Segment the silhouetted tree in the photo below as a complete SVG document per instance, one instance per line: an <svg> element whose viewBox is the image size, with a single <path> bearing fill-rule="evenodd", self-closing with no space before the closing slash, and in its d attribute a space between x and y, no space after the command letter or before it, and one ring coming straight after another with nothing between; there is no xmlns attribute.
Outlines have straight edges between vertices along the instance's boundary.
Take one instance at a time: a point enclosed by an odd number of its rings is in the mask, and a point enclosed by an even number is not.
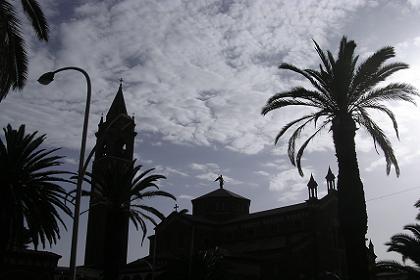
<svg viewBox="0 0 420 280"><path fill-rule="evenodd" d="M13 1L13 6L8 0L4 0L0 2L0 102L5 98L11 88L16 89L22 89L25 83L27 74L27 56L25 48L25 42L22 35L20 19L16 15L14 6L16 1ZM30 21L35 32L39 40L44 41L48 41L48 25L45 17L38 2L34 0L21 0L23 10Z"/></svg>
<svg viewBox="0 0 420 280"><path fill-rule="evenodd" d="M71 211L64 203L66 192L58 183L69 182L61 177L67 173L53 168L61 164L59 160L63 157L52 155L59 149L39 149L46 137L45 135L37 137L37 132L30 134L25 134L25 126L21 125L17 131L9 125L4 130L4 139L0 139L0 199L1 249L4 250L24 247L30 240L34 245L36 249L40 242L44 248L47 241L51 246L60 237L59 230L59 224L65 225L57 209L71 216Z"/></svg>
<svg viewBox="0 0 420 280"><path fill-rule="evenodd" d="M144 203L145 199L160 197L166 197L176 200L176 198L170 193L160 190L156 182L167 177L155 174L148 175L155 169L148 169L140 174L141 165L134 166L134 162L126 166L118 164L114 162L110 162L106 168L100 170L98 174L87 173L94 185L94 193L90 192L83 192L84 195L89 195L93 197L93 202L92 207L101 205L105 207L107 212L106 231L106 249L104 279L115 280L119 274L121 259L117 257L124 239L125 231L125 224L128 218L132 221L136 228L142 230L142 243L146 235L147 231L146 220L157 226L156 218L161 219L165 218L164 214L155 208Z"/></svg>
<svg viewBox="0 0 420 280"><path fill-rule="evenodd" d="M402 233L392 236L390 242L385 244L389 246L388 248L388 252L392 251L398 253L402 255L403 264L395 261L382 261L378 262L376 268L378 273L383 272L399 272L406 273L409 279L420 279L420 224L409 224L404 227L404 230L410 231L412 235L404 233ZM416 266L405 265L406 260L412 261ZM420 208L420 200L414 205L418 208ZM420 214L418 214L416 220L420 221Z"/></svg>
<svg viewBox="0 0 420 280"><path fill-rule="evenodd" d="M320 70L308 69L300 69L295 66L283 63L278 68L289 70L299 74L309 81L313 88L296 87L290 90L276 94L268 100L262 111L264 115L273 110L291 106L310 107L313 111L285 125L275 138L275 143L292 127L296 127L288 142L288 156L293 165L297 166L299 172L302 176L301 158L305 149L311 140L324 128L329 128L332 133L339 168L338 181L339 211L341 227L346 247L348 268L350 279L355 280L368 279L368 267L365 246L365 236L367 229L367 215L363 187L360 177L356 154L354 137L358 126L362 127L370 134L375 144L375 148L380 147L384 154L386 162L386 171L388 175L393 164L398 177L399 167L391 143L383 131L371 118L368 110L376 110L386 114L391 119L398 138L398 127L393 112L381 102L386 101L406 101L414 103L414 96L418 95L417 91L410 85L402 83L392 83L378 88L378 84L397 71L408 68L407 64L397 62L385 64L387 60L394 57L395 53L393 47L385 47L377 51L356 67L358 57L354 53L356 46L355 41L348 41L344 36L341 41L337 58L334 58L330 51L324 52L314 40L315 48L321 60ZM311 123L315 124L315 132L304 141L297 153L295 149L296 141L301 135L302 131Z"/></svg>

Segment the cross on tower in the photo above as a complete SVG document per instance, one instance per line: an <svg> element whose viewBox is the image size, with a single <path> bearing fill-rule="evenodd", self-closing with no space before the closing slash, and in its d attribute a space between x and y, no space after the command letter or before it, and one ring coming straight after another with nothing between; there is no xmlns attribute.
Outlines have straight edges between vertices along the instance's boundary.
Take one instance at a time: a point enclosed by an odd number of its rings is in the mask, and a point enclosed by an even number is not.
<svg viewBox="0 0 420 280"><path fill-rule="evenodd" d="M179 207L176 203L174 207L174 208L177 213L178 211L178 209Z"/></svg>
<svg viewBox="0 0 420 280"><path fill-rule="evenodd" d="M119 80L121 85L123 82L123 78L120 78Z"/></svg>

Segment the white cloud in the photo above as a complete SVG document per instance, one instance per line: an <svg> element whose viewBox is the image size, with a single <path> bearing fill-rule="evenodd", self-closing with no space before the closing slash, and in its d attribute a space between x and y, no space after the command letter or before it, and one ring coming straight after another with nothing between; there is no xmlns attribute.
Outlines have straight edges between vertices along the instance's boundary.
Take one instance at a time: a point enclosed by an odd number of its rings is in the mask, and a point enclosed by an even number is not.
<svg viewBox="0 0 420 280"><path fill-rule="evenodd" d="M159 165L154 168L156 168L156 172L166 176L166 177L170 177L172 175L176 175L184 177L188 177L190 175L186 173L177 169L173 168L169 166L163 166Z"/></svg>
<svg viewBox="0 0 420 280"><path fill-rule="evenodd" d="M270 173L269 173L265 171L260 170L258 171L253 172L255 173L262 176L270 176Z"/></svg>
<svg viewBox="0 0 420 280"><path fill-rule="evenodd" d="M420 0L407 0L407 2L415 8L416 8L420 7Z"/></svg>
<svg viewBox="0 0 420 280"><path fill-rule="evenodd" d="M219 165L218 165L214 163L207 163L203 164L197 163L193 163L189 165L192 170L201 171L209 171L209 170L213 172L220 172L221 169L220 169Z"/></svg>
<svg viewBox="0 0 420 280"><path fill-rule="evenodd" d="M305 177L300 176L295 168L289 169L285 169L270 178L269 186L269 190L275 192L279 193L278 201L285 202L295 202L301 198L301 200L306 199L307 190L307 183L309 179L310 175L313 171L313 167L308 167L304 169ZM316 174L314 174L314 179L318 182L319 186L323 186L320 183L320 178L317 178Z"/></svg>
<svg viewBox="0 0 420 280"><path fill-rule="evenodd" d="M84 81L80 75L73 73L62 74L53 85L46 87L37 86L33 81L43 72L65 65L79 65L90 73L93 84L93 95L91 132L101 113L107 110L117 89L117 81L122 76L125 80L125 93L129 112L134 113L140 130L162 133L163 139L176 143L210 146L218 143L231 150L252 154L256 153L272 143L273 133L283 123L281 115L262 117L259 111L269 95L287 87L288 80L277 73L276 66L283 61L309 66L316 58L310 38L316 38L323 46L327 41L327 35L341 26L349 13L362 6L365 1L270 1L244 1L231 3L216 1L126 1L91 1L80 6L72 14L72 20L61 23L52 34L60 47L58 52L46 51L44 47L34 47L31 57L30 81L24 95L16 94L2 105L2 123L23 121L36 129L44 129L54 141L70 148L76 148L79 141L80 122L84 103ZM23 108L40 108L14 119L15 112L21 112ZM50 112L44 115L40 114L47 106ZM46 0L45 5L49 7L50 1ZM65 131L55 128L66 127Z"/></svg>
<svg viewBox="0 0 420 280"><path fill-rule="evenodd" d="M287 168L287 166L288 162L287 162L283 159L279 158L281 159L276 159L276 160L260 164L262 166L260 167L275 169L282 169ZM280 155L284 155L284 152L283 154Z"/></svg>
<svg viewBox="0 0 420 280"><path fill-rule="evenodd" d="M182 194L177 197L180 199L184 199L189 201L193 199L194 197L190 195L184 194Z"/></svg>

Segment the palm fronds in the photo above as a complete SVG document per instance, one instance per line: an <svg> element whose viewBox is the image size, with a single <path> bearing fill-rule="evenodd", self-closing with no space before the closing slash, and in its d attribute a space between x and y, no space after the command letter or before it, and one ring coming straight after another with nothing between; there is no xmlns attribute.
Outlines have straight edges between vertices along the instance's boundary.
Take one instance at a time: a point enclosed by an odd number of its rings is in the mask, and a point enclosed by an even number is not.
<svg viewBox="0 0 420 280"><path fill-rule="evenodd" d="M142 243L145 238L147 231L146 221L150 222L155 225L157 224L156 218L161 220L165 218L164 214L155 208L144 204L145 199L160 197L165 197L177 200L173 195L165 191L160 190L157 182L167 177L157 174L151 174L154 169L149 169L145 171L141 172L142 165L135 166L133 161L131 164L121 164L111 161L105 168L93 173L87 172L86 174L88 178L84 179L92 184L92 192L84 192L83 195L91 196L92 200L91 207L102 206L115 213L129 218L137 229L141 229L142 233Z"/></svg>
<svg viewBox="0 0 420 280"><path fill-rule="evenodd" d="M10 88L17 89L22 89L27 76L27 56L24 41L21 32L20 22L17 17L13 7L8 1L1 1L0 4L0 80L0 101L5 98L10 89Z"/></svg>
<svg viewBox="0 0 420 280"><path fill-rule="evenodd" d="M48 35L49 29L48 24L41 8L38 2L34 0L23 0L21 1L22 3L23 9L29 20L31 21L33 29L34 29L37 35L39 40L49 41L48 40Z"/></svg>
<svg viewBox="0 0 420 280"><path fill-rule="evenodd" d="M22 35L21 26L21 21L17 16L13 5L8 0L4 0L0 2L0 102L5 98L11 89L15 90L23 88L27 77L28 63L25 42ZM46 19L38 2L34 0L21 0L24 12L30 21L35 32L39 40L44 41L48 41L48 35L49 29Z"/></svg>
<svg viewBox="0 0 420 280"><path fill-rule="evenodd" d="M64 204L66 192L59 184L71 182L61 177L69 172L53 169L61 164L62 157L51 155L58 149L47 150L38 148L45 141L45 135L37 136L37 132L26 134L24 124L17 131L9 125L4 130L5 135L4 140L0 139L0 170L2 187L0 198L1 218L2 228L9 231L10 235L9 244L15 242L12 246L21 246L15 243L25 231L28 234L36 249L40 242L44 248L46 243L54 244L60 236L60 224L65 228L65 224L61 217L59 210L70 216L72 211Z"/></svg>
<svg viewBox="0 0 420 280"><path fill-rule="evenodd" d="M403 264L395 261L381 261L376 264L377 273L388 272L393 272L404 273L409 277L408 279L420 279L420 224L409 224L403 228L411 233L410 234L404 233L397 234L391 237L391 240L385 244L389 246L387 251L398 252L402 257ZM405 264L408 259L416 265L412 266ZM420 199L415 205L415 207L420 208ZM416 220L420 220L420 216L417 216Z"/></svg>
<svg viewBox="0 0 420 280"><path fill-rule="evenodd" d="M290 106L309 107L315 109L313 113L308 114L286 124L279 132L275 138L275 145L286 131L294 127L295 128L289 139L288 150L289 158L292 164L297 166L300 174L303 174L300 164L301 153L295 153L296 142L300 137L303 130L310 122L316 122L320 117L324 117L328 123L340 123L339 119L352 119L367 130L377 145L383 150L387 164L386 170L389 175L390 169L394 165L398 177L399 173L398 164L391 143L383 131L370 117L368 111L379 111L386 114L391 120L398 139L399 138L397 121L393 112L381 102L388 101L405 101L415 104L415 97L419 96L417 90L410 85L403 83L393 83L379 88L376 86L398 70L408 69L408 64L397 62L384 64L396 55L393 47L385 47L377 51L364 61L357 65L358 57L354 53L356 46L355 42L343 37L341 41L337 57L335 58L330 51L323 51L315 40L315 49L321 61L319 70L309 69L301 69L291 64L283 63L278 68L298 73L311 83L313 89L307 89L303 87L297 87L285 92L278 93L269 98L262 110L263 115L277 109L281 109ZM301 151L305 148L309 141L303 143ZM309 137L310 141L317 133ZM315 129L319 132L316 124Z"/></svg>

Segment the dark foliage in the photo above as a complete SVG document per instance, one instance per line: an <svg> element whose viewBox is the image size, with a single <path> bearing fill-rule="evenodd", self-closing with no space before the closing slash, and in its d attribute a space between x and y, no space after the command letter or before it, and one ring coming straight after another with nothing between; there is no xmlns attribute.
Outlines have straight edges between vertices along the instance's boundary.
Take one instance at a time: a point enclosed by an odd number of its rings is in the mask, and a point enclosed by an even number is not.
<svg viewBox="0 0 420 280"><path fill-rule="evenodd" d="M25 42L22 35L20 19L16 15L14 6L8 0L4 0L0 2L0 102L4 99L10 90L21 89L24 87L27 76L27 70L28 66L27 55L25 47ZM49 28L45 17L38 2L34 0L21 0L23 11L30 21L35 32L39 40L44 41L48 41L48 36Z"/></svg>
<svg viewBox="0 0 420 280"><path fill-rule="evenodd" d="M60 159L63 157L52 155L59 149L39 149L45 139L45 135L37 136L37 132L30 134L25 134L25 126L21 125L17 131L9 125L4 130L4 139L0 139L0 197L1 241L2 249L9 248L24 247L29 241L33 243L36 249L40 242L44 248L47 241L50 245L56 242L60 235L59 224L65 226L58 210L62 211L66 214L71 215L71 211L64 203L66 192L58 183L69 182L61 177L68 173L54 168L61 164Z"/></svg>
<svg viewBox="0 0 420 280"><path fill-rule="evenodd" d="M402 255L403 264L395 261L381 261L377 263L377 273L386 272L394 272L405 273L409 278L407 279L420 279L420 224L409 224L403 228L412 234L403 233L397 234L391 237L391 241L387 243L388 247L388 251L396 252ZM407 265L404 263L408 260L413 261L414 266ZM420 200L414 205L418 208L420 208ZM420 213L416 219L420 222Z"/></svg>

